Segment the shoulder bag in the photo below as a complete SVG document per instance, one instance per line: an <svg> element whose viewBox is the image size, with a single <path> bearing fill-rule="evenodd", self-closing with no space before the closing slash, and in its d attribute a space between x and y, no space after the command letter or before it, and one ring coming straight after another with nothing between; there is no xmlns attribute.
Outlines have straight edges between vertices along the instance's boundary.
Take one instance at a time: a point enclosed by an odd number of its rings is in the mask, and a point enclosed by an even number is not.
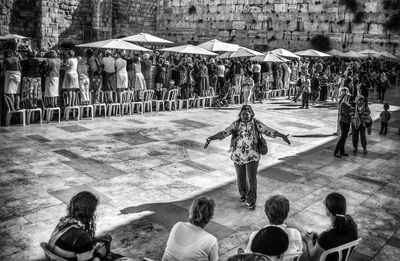
<svg viewBox="0 0 400 261"><path fill-rule="evenodd" d="M268 149L266 141L263 137L259 130L258 131L257 122L258 121L254 120L254 125L255 133L257 140L257 146L258 152L262 155L266 155L268 153Z"/></svg>

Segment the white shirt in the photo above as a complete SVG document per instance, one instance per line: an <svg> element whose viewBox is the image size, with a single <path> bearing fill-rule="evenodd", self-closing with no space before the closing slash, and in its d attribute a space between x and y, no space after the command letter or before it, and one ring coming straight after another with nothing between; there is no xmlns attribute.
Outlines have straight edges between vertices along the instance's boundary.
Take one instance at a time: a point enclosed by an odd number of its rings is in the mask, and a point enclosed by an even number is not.
<svg viewBox="0 0 400 261"><path fill-rule="evenodd" d="M104 71L108 73L114 73L115 71L115 59L113 57L107 56L103 58L102 63L104 67Z"/></svg>
<svg viewBox="0 0 400 261"><path fill-rule="evenodd" d="M303 246L302 242L302 238L300 233L297 229L293 228L289 228L284 224L280 225L267 225L263 228L270 226L275 226L279 227L284 230L287 234L289 239L289 244L288 249L283 253L287 254L290 254L302 251ZM247 247L245 251L247 253L252 253L251 249L252 241L259 231L255 231L250 235L249 240Z"/></svg>
<svg viewBox="0 0 400 261"><path fill-rule="evenodd" d="M207 232L203 229L190 223L184 222L179 222L174 225L171 231L163 257L162 261L218 261L218 243L216 237Z"/></svg>

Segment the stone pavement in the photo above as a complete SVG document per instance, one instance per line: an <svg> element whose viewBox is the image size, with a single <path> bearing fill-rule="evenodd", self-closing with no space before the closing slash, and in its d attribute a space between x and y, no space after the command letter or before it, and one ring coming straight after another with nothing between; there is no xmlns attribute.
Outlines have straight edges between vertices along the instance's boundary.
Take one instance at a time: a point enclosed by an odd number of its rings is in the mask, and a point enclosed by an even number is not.
<svg viewBox="0 0 400 261"><path fill-rule="evenodd" d="M253 106L257 118L269 126L282 132L291 134L291 147L279 139L267 139L270 153L260 161L258 180L258 199L256 211L249 211L238 200L234 169L227 152L230 140L215 141L204 151L203 146L206 137L223 129L237 118L240 106L216 109L200 109L127 117L97 118L93 121L67 122L20 127L0 128L0 260L43 260L43 253L39 246L40 242L47 241L59 218L65 215L67 202L77 191L88 190L98 195L101 202L97 215L97 234L110 233L113 237L112 251L140 260L144 256L159 260L161 256L171 228L177 221L185 221L190 204L195 196L207 194L216 200L216 215L206 229L218 238L221 260L225 260L239 248L245 246L251 232L264 226L267 222L263 210L263 204L270 195L279 194L285 195L291 201L291 209L287 224L303 231L310 229L319 232L329 227L329 220L325 215L323 200L328 193L337 191L345 195L349 203L348 211L356 220L362 241L353 260L400 260L400 181L399 177L400 139L397 129L391 128L386 136L378 135L380 123L375 121L372 135L368 137L368 156L359 154L340 159L332 157L337 136L331 136L336 127L337 107L332 103L320 104L308 110L298 109L299 105L284 99L278 99ZM370 104L374 119L378 118L382 104ZM351 144L348 139L347 150L351 152ZM390 110L395 111L400 107L392 106Z"/></svg>

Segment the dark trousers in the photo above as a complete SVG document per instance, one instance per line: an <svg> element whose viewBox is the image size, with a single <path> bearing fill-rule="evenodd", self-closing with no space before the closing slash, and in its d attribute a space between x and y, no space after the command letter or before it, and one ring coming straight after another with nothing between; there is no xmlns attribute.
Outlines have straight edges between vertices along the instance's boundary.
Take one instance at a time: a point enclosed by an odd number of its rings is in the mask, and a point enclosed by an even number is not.
<svg viewBox="0 0 400 261"><path fill-rule="evenodd" d="M381 122L381 129L380 133L386 134L387 132L387 130L388 122Z"/></svg>
<svg viewBox="0 0 400 261"><path fill-rule="evenodd" d="M345 153L344 149L345 147L346 139L347 139L350 127L350 123L345 123L341 121L340 120L339 126L340 124L341 135L337 143L335 150L335 154L341 154Z"/></svg>
<svg viewBox="0 0 400 261"><path fill-rule="evenodd" d="M240 165L234 163L237 175L237 182L239 193L242 196L246 196L247 198L247 202L249 203L253 203L255 204L257 196L257 176L256 178L259 161L253 161L255 162L250 162L246 164Z"/></svg>
<svg viewBox="0 0 400 261"><path fill-rule="evenodd" d="M380 90L379 93L379 97L382 103L383 103L384 99L385 93L386 90Z"/></svg>
<svg viewBox="0 0 400 261"><path fill-rule="evenodd" d="M302 107L304 107L308 108L309 106L309 95L311 95L307 92L303 92L302 97Z"/></svg>
<svg viewBox="0 0 400 261"><path fill-rule="evenodd" d="M351 128L352 134L352 140L353 146L355 149L358 148L358 144L359 136L361 139L361 144L364 149L366 149L367 145L366 136L366 128L362 125L361 124L357 130L353 123L352 126L352 130Z"/></svg>
<svg viewBox="0 0 400 261"><path fill-rule="evenodd" d="M217 95L220 95L222 92L223 88L225 85L225 77L218 77L217 80L217 84L216 89L215 91Z"/></svg>

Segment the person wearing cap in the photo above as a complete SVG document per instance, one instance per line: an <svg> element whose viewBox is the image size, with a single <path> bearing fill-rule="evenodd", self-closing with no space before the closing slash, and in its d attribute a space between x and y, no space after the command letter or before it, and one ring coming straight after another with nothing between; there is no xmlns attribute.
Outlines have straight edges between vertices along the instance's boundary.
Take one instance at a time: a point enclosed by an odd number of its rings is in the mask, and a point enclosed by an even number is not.
<svg viewBox="0 0 400 261"><path fill-rule="evenodd" d="M347 206L345 197L339 193L335 192L327 195L324 202L326 215L329 217L331 225L329 229L323 232L319 235L313 232L306 233L303 238L304 248L303 254L300 260L302 261L315 260L319 260L321 254L325 251L345 244L358 239L357 225L352 217L346 213ZM338 253L336 252L327 256L326 261L334 261L338 260ZM347 251L344 251L343 256L346 256Z"/></svg>
<svg viewBox="0 0 400 261"><path fill-rule="evenodd" d="M354 116L352 117L351 128L352 133L353 153L358 153L358 141L360 136L361 142L363 149L363 154L366 155L367 153L367 147L366 132L367 128L370 135L370 129L372 124L372 120L370 116L371 112L369 108L368 104L364 97L365 96L360 95L356 97L355 102Z"/></svg>
<svg viewBox="0 0 400 261"><path fill-rule="evenodd" d="M207 138L204 146L205 150L212 140L220 139L220 140L232 135L231 144L231 159L234 163L237 176L237 183L240 196L240 202L246 202L246 206L251 210L254 210L256 206L257 190L257 174L258 164L261 157L259 150L259 137L263 134L272 138L279 137L283 139L286 143L290 144L288 137L290 135L285 135L267 126L258 120L254 118L255 115L251 105L243 105L239 114L239 118L233 122L224 130Z"/></svg>
<svg viewBox="0 0 400 261"><path fill-rule="evenodd" d="M285 220L287 219L290 208L290 204L288 199L281 195L274 195L266 201L264 210L269 223L262 229L269 227L276 227L280 228L287 234L289 242L288 243L288 247L283 253L290 254L302 251L303 247L301 234L297 229L293 228L288 228L285 224ZM252 252L252 247L254 239L259 232L260 231L254 231L250 236L248 244L245 252L248 253Z"/></svg>
<svg viewBox="0 0 400 261"><path fill-rule="evenodd" d="M289 246L289 238L286 232L282 228L275 226L268 226L258 231L252 240L250 248L251 252L256 253L260 253L266 255L271 261L275 261L280 259L282 254L286 252Z"/></svg>
<svg viewBox="0 0 400 261"><path fill-rule="evenodd" d="M105 91L107 96L107 101L110 103L114 102L113 101L113 96L112 92L114 91L116 86L115 67L115 60L112 56L111 50L106 50L105 52L105 56L102 60L103 72L104 70L103 77L103 91Z"/></svg>

